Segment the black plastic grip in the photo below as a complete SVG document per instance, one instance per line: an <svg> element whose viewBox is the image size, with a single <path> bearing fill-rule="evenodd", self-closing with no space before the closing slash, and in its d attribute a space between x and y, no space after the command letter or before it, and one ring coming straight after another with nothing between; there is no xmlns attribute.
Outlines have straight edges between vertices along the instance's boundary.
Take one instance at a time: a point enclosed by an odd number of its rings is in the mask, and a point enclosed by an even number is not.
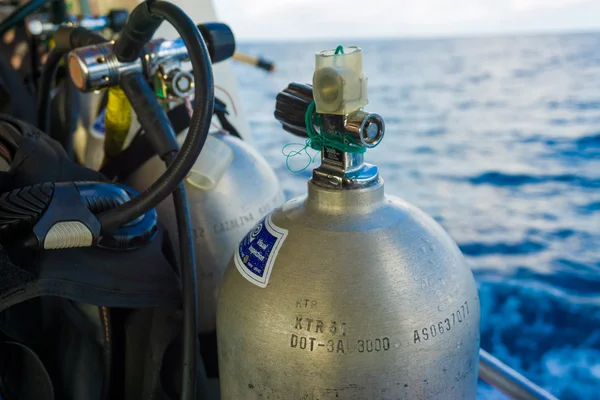
<svg viewBox="0 0 600 400"><path fill-rule="evenodd" d="M159 103L153 91L141 73L137 72L133 72L124 75L121 79L120 85L130 102L132 107L136 114L139 122L153 148L161 158L170 153L178 150L179 147L174 130L164 109Z"/></svg>
<svg viewBox="0 0 600 400"><path fill-rule="evenodd" d="M235 51L236 45L234 35L230 27L226 24L215 22L196 25L207 45L212 64L214 64L232 57Z"/></svg>
<svg viewBox="0 0 600 400"><path fill-rule="evenodd" d="M42 216L51 202L54 190L54 184L50 183L45 183L18 189L3 194L0 198L0 242L19 233L32 229Z"/></svg>
<svg viewBox="0 0 600 400"><path fill-rule="evenodd" d="M163 18L150 12L149 5L155 0L149 0L138 5L130 14L121 32L114 45L114 51L119 62L132 62L140 57L144 47L152 38L154 34L163 21Z"/></svg>
<svg viewBox="0 0 600 400"><path fill-rule="evenodd" d="M79 193L87 208L94 214L98 214L118 206L130 200L130 197L126 190L119 186L113 184L89 182L76 182L75 185Z"/></svg>
<svg viewBox="0 0 600 400"><path fill-rule="evenodd" d="M276 107L274 115L277 120L279 120L285 130L295 135L302 137L308 137L306 130L305 115L308 107L313 100L313 91L311 86L303 84L294 83L290 83L287 88L278 94L276 98Z"/></svg>

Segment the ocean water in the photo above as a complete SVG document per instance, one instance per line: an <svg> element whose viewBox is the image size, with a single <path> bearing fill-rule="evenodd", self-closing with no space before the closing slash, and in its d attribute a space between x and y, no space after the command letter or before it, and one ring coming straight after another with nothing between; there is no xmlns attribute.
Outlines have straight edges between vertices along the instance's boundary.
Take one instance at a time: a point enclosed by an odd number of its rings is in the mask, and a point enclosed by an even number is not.
<svg viewBox="0 0 600 400"><path fill-rule="evenodd" d="M387 123L386 137L379 147L368 152L365 158L379 165L388 193L404 198L436 218L459 244L478 282L482 309L482 347L561 399L600 399L600 33L566 35L439 40L351 41L343 45L360 45L364 52L364 68L369 80L369 111L380 113ZM273 115L276 94L291 82L311 82L315 51L336 47L338 41L317 43L279 43L241 44L239 50L275 61L278 70L272 75L237 63L234 68L241 86L241 99L251 125L255 144L275 169L289 198L303 193L310 172L290 173L280 150L288 143L299 143L299 139L283 131ZM482 382L478 390L481 398L505 398Z"/></svg>

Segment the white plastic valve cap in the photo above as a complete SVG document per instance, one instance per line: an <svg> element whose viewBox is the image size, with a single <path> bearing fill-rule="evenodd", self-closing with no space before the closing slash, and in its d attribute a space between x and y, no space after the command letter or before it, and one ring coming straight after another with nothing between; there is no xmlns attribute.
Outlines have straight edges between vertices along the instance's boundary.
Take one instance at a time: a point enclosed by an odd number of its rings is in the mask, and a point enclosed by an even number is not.
<svg viewBox="0 0 600 400"><path fill-rule="evenodd" d="M362 108L368 103L367 92L367 78L363 71L362 60L362 52L360 48L355 46L343 47L343 51L329 50L322 51L316 54L315 67L313 78L313 89L316 112L324 114L347 115Z"/></svg>
<svg viewBox="0 0 600 400"><path fill-rule="evenodd" d="M215 188L225 174L233 159L234 153L230 146L211 135L208 136L201 152L185 180L187 184L197 189L204 190L209 190ZM178 140L182 143L187 133L179 135Z"/></svg>

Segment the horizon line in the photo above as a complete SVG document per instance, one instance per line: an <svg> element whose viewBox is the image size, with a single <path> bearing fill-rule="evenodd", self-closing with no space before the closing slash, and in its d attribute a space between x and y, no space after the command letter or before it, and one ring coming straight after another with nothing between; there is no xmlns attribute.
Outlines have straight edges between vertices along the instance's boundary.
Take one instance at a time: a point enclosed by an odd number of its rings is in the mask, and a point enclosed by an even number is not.
<svg viewBox="0 0 600 400"><path fill-rule="evenodd" d="M383 40L387 41L396 40L431 40L454 39L502 38L519 37L529 37L559 35L571 35L600 34L600 27L592 27L592 28L527 31L482 32L464 33L450 33L446 34L442 33L420 34L404 34L392 36L381 36L345 37L339 36L317 37L306 38L298 37L281 38L280 36L267 38L265 37L236 38L237 43L274 43L289 42L298 43L317 42L338 40Z"/></svg>

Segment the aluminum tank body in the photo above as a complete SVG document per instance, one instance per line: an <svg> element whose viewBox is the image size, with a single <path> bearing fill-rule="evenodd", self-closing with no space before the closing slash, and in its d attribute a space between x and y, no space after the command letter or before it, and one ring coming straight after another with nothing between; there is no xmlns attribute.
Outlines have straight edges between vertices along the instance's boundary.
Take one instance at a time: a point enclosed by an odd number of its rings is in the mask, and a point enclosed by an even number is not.
<svg viewBox="0 0 600 400"><path fill-rule="evenodd" d="M202 189L186 180L186 188L194 229L198 274L199 306L199 324L200 332L215 331L216 288L222 277L225 268L234 249L247 231L266 214L284 202L284 197L275 173L259 153L248 144L237 138L229 135L211 134L199 159L206 157L209 163L221 163L226 156L223 151L230 153L230 160L222 164L224 170L213 175L214 186L208 189ZM139 190L143 190L150 186L165 169L164 163L155 156L126 181L129 185ZM159 220L165 227L174 243L177 257L178 242L176 221L171 195L157 207ZM223 156L216 160L210 156ZM212 154L204 152L213 150ZM187 179L195 177L191 174Z"/></svg>
<svg viewBox="0 0 600 400"><path fill-rule="evenodd" d="M402 200L384 195L383 183L380 178L375 184L363 189L346 190L332 189L309 182L307 197L290 201L259 223L240 244L226 271L218 296L217 329L221 390L223 400L242 399L328 400L349 399L475 399L476 391L480 312L478 295L473 276L456 244L432 218Z"/></svg>

